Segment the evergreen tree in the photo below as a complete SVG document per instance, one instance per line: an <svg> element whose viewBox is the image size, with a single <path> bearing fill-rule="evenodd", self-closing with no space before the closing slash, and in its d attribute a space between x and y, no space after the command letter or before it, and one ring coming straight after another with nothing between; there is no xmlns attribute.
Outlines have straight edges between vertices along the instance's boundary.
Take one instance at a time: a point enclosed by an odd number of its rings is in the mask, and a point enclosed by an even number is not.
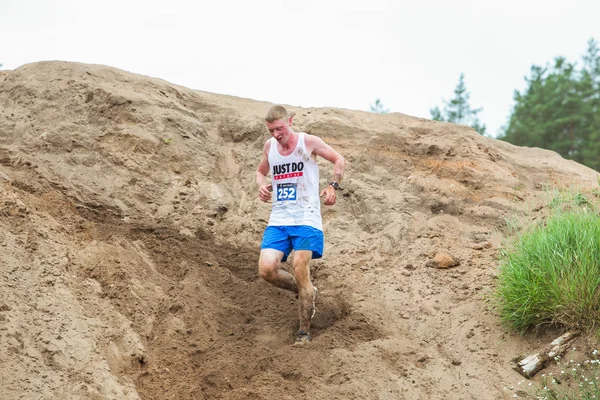
<svg viewBox="0 0 600 400"><path fill-rule="evenodd" d="M429 110L433 120L449 122L460 124L468 125L481 134L484 134L486 130L486 126L479 119L477 115L483 108L473 109L469 105L470 94L467 90L464 80L464 74L461 73L458 83L454 91L454 98L448 102L449 101L443 101L445 105L443 111L437 106Z"/></svg>
<svg viewBox="0 0 600 400"><path fill-rule="evenodd" d="M377 98L374 103L375 104L370 105L370 111L376 113L385 114L389 113L390 110L385 108L383 105L383 104L380 99L381 98Z"/></svg>
<svg viewBox="0 0 600 400"><path fill-rule="evenodd" d="M588 43L588 48L586 53L583 57L582 84L584 101L583 110L583 122L589 130L589 138L582 150L582 154L583 162L588 166L600 172L600 50L596 41L592 39Z"/></svg>
<svg viewBox="0 0 600 400"><path fill-rule="evenodd" d="M564 157L569 158L600 171L600 52L595 41L590 39L587 51L583 58L583 67L578 69L576 64L570 63L563 57L555 58L553 67L541 67L535 65L531 67L530 76L526 78L527 87L523 92L515 91L514 98L515 103L506 132L499 138L517 145L545 148L556 151Z"/></svg>

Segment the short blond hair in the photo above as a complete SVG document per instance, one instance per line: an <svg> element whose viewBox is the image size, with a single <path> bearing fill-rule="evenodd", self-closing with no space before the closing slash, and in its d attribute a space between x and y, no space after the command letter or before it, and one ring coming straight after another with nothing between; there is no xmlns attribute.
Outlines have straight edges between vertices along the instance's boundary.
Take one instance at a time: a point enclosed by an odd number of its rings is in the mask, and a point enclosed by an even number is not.
<svg viewBox="0 0 600 400"><path fill-rule="evenodd" d="M281 105L275 105L270 108L265 118L265 121L271 123L282 119L286 120L295 115L294 111L293 113L288 113L287 109Z"/></svg>

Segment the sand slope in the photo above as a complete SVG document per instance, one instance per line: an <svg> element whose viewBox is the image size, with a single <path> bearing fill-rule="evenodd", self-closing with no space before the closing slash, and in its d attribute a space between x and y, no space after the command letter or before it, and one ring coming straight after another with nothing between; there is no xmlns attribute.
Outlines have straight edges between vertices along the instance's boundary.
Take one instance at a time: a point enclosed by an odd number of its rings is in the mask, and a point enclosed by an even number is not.
<svg viewBox="0 0 600 400"><path fill-rule="evenodd" d="M253 176L267 132L261 120L271 104L192 90L104 66L44 61L0 74L0 390L7 399L498 399L513 393L503 389L521 379L511 368L511 358L528 353L557 332L535 337L517 337L503 329L486 299L497 272L496 254L509 216L544 201L545 186L598 185L595 172L549 151L518 147L483 137L467 127L419 119L400 114L380 115L349 110L295 108L295 129L320 136L346 156L348 166L338 205L323 208L326 257L312 263L313 277L321 292L311 348L298 349L291 346L298 321L295 298L261 281L257 275L258 246L270 209L258 199ZM449 255L460 264L446 269L435 268L434 258L441 253ZM320 172L323 187L331 176L331 166L324 163Z"/></svg>

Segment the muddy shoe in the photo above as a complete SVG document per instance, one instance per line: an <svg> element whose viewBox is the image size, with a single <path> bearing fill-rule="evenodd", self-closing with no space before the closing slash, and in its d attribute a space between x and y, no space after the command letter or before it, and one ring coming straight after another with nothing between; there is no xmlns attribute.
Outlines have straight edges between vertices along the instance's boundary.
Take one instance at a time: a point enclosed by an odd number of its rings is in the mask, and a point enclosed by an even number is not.
<svg viewBox="0 0 600 400"><path fill-rule="evenodd" d="M294 345L295 346L303 346L311 342L312 342L312 338L308 332L301 330L300 329L297 333L296 338Z"/></svg>
<svg viewBox="0 0 600 400"><path fill-rule="evenodd" d="M316 286L313 286L313 297L311 313L311 319L315 316L316 312L316 304L315 304L318 294L318 290Z"/></svg>

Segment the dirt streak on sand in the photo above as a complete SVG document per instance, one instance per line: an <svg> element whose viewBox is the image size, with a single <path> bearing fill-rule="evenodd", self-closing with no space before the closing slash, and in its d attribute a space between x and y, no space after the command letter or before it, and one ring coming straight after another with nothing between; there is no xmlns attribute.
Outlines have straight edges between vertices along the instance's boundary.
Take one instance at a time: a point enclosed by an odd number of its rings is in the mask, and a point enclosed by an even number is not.
<svg viewBox="0 0 600 400"><path fill-rule="evenodd" d="M192 90L104 66L47 61L0 73L0 392L5 399L427 399L495 399L512 396L511 386L521 379L512 369L512 358L528 353L557 332L535 337L515 337L502 328L487 299L497 272L496 255L507 216L544 201L544 185L594 185L595 172L545 150L521 148L480 136L467 127L419 119L400 114L383 115L336 109L304 109L292 107L295 128L323 137L346 157L348 168L338 205L323 208L326 258L312 262L312 276L321 291L311 347L299 349L290 346L298 324L295 296L270 286L257 277L258 247L270 208L258 200L253 175L267 133L261 119L271 104ZM332 167L323 163L322 185L328 181Z"/></svg>

